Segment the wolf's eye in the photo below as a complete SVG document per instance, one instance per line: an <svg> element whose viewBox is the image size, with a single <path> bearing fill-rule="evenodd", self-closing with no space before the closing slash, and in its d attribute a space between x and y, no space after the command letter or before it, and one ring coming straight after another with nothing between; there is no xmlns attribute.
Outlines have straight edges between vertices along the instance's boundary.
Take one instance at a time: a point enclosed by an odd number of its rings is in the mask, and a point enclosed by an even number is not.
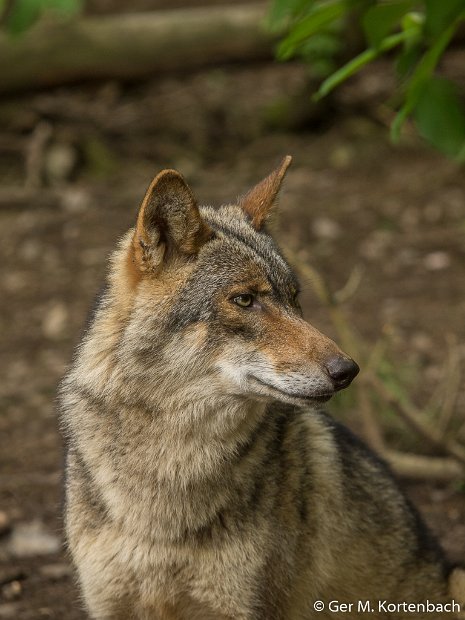
<svg viewBox="0 0 465 620"><path fill-rule="evenodd" d="M247 308L252 306L254 301L254 296L251 294L242 294L233 298L233 302L239 306L243 308Z"/></svg>

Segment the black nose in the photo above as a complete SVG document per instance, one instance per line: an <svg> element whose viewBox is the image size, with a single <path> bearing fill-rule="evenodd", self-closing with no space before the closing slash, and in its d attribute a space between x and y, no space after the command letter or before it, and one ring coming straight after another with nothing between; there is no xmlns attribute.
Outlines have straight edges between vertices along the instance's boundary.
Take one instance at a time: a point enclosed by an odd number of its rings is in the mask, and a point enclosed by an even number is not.
<svg viewBox="0 0 465 620"><path fill-rule="evenodd" d="M325 363L326 369L334 384L335 390L340 390L348 386L358 373L359 371L359 367L352 359L340 356L336 356L331 358Z"/></svg>

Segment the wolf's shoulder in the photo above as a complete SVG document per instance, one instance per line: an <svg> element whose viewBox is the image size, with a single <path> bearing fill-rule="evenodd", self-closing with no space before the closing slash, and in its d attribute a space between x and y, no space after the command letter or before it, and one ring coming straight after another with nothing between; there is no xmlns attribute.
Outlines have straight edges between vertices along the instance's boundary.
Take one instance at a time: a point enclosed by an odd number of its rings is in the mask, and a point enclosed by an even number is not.
<svg viewBox="0 0 465 620"><path fill-rule="evenodd" d="M322 468L329 472L335 482L355 492L358 488L361 494L377 494L382 492L396 495L401 494L399 482L384 459L373 451L369 446L344 424L336 420L325 411L294 407L276 402L271 408L276 427L282 427L281 436L285 438L289 450L300 450L313 468ZM301 448L305 445L306 449Z"/></svg>

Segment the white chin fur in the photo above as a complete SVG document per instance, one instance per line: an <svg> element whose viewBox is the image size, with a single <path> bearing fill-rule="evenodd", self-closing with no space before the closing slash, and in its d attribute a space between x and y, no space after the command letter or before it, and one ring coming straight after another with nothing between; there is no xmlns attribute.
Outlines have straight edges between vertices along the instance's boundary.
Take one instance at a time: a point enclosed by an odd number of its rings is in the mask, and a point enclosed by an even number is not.
<svg viewBox="0 0 465 620"><path fill-rule="evenodd" d="M285 375L280 375L267 365L261 364L250 364L244 365L223 359L217 364L221 374L235 393L246 396L255 396L265 400L277 400L291 404L301 405L306 404L318 404L327 400L332 396L334 391L328 379L318 375L304 375L300 373L289 373Z"/></svg>

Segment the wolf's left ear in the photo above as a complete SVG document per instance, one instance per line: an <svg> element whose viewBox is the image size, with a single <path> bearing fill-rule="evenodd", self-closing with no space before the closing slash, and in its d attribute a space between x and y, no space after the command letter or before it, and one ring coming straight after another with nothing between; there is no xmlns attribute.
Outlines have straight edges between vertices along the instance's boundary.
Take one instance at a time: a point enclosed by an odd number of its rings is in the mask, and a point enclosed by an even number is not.
<svg viewBox="0 0 465 620"><path fill-rule="evenodd" d="M280 166L253 188L243 197L239 200L239 206L244 210L251 220L253 226L258 230L262 228L271 210L275 203L283 180L287 170L292 161L292 157L288 155L282 161Z"/></svg>
<svg viewBox="0 0 465 620"><path fill-rule="evenodd" d="M143 270L157 268L169 254L180 253L186 255L193 255L200 249L201 245L211 237L212 231L200 216L196 200L181 174L174 170L163 170L154 178L147 191L139 211L133 242L135 258Z"/></svg>

